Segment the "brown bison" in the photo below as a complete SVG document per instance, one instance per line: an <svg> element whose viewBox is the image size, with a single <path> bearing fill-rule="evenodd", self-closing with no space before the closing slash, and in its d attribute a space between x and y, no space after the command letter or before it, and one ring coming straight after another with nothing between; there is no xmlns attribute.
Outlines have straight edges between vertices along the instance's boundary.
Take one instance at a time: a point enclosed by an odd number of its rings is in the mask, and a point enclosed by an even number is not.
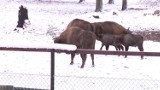
<svg viewBox="0 0 160 90"><path fill-rule="evenodd" d="M81 29L82 28L76 27L71 27L69 28L63 32L61 33L59 37L55 38L54 43L70 44L76 45L78 49L93 49L95 48L95 44L96 38L95 34L89 31ZM82 63L81 68L83 68L84 67L87 56L87 54L81 53L80 55L82 59ZM75 54L71 54L71 64L70 62L71 66L74 62L73 61ZM93 67L94 65L94 54L91 54L92 64Z"/></svg>
<svg viewBox="0 0 160 90"><path fill-rule="evenodd" d="M74 26L82 28L83 30L87 30L93 32L94 32L93 29L94 31L92 24L90 22L80 19L73 19L67 26L66 30L69 28Z"/></svg>
<svg viewBox="0 0 160 90"><path fill-rule="evenodd" d="M125 51L128 51L129 50L129 46L136 46L134 47L138 46L139 51L144 51L143 44L144 41L143 36L134 34L123 34L125 35L120 35L119 39L122 44L124 45L125 49ZM141 59L143 59L143 56L141 56ZM127 55L124 56L127 57Z"/></svg>
<svg viewBox="0 0 160 90"><path fill-rule="evenodd" d="M117 23L112 21L98 22L91 23L87 21L80 19L75 19L71 21L68 25L66 29L66 30L71 27L74 26L76 26L82 28L83 30L87 30L95 33L97 37L97 40L99 40L99 36L97 35L104 34L118 34L116 35L121 34L126 34L131 32L127 29L126 29L121 25Z"/></svg>
<svg viewBox="0 0 160 90"><path fill-rule="evenodd" d="M103 34L99 35L100 37L100 39L98 40L100 40L102 44L100 49L101 51L104 45L106 46L106 50L108 50L109 46L109 45L113 45L115 48L115 49L120 51L121 49L123 51L124 50L123 46L120 42L119 40L119 36L118 35L110 34Z"/></svg>
<svg viewBox="0 0 160 90"><path fill-rule="evenodd" d="M100 37L97 35L104 34L116 34L114 35L124 34L131 33L131 31L130 30L125 28L121 25L115 22L111 21L107 21L103 22L99 22L91 23L94 29L95 30L93 30L96 35L98 40L99 40Z"/></svg>

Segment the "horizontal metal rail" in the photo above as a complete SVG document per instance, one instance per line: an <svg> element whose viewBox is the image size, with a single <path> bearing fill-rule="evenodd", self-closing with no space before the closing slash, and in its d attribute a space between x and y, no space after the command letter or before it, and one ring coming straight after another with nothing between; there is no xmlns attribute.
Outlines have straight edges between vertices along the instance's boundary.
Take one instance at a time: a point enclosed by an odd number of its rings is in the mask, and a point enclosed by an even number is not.
<svg viewBox="0 0 160 90"><path fill-rule="evenodd" d="M140 51L142 52L138 51L107 51L93 50L82 49L78 49L74 52L78 53L82 53L91 54L98 54L111 55L125 55L138 56L142 56L140 55L147 56L160 56L160 52L146 52Z"/></svg>
<svg viewBox="0 0 160 90"><path fill-rule="evenodd" d="M85 49L68 50L57 49L51 48L28 48L14 47L0 47L0 50L13 51L26 51L41 52L50 52L54 49L55 52L60 53L64 53L68 54L73 53L79 53L94 54L109 55L125 55L138 56L142 56L140 55L147 56L160 56L160 52L147 52L133 51L126 51L128 52L124 51L107 51L101 50L103 51L99 50Z"/></svg>

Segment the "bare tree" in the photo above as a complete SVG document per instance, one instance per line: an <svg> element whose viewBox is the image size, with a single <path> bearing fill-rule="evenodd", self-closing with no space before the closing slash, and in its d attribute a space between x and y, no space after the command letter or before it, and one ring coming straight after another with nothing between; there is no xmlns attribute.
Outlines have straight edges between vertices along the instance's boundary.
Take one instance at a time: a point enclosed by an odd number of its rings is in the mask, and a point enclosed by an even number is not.
<svg viewBox="0 0 160 90"><path fill-rule="evenodd" d="M79 4L80 3L82 2L86 0L79 0Z"/></svg>
<svg viewBox="0 0 160 90"><path fill-rule="evenodd" d="M122 9L120 10L126 10L127 8L127 0L122 0Z"/></svg>
<svg viewBox="0 0 160 90"><path fill-rule="evenodd" d="M104 0L96 0L96 8L95 12L98 12L102 10L102 6L103 2L102 1Z"/></svg>
<svg viewBox="0 0 160 90"><path fill-rule="evenodd" d="M102 10L103 2L103 0L96 0L96 8L95 12L98 12ZM122 10L121 8L122 11L127 9L127 0L122 0ZM114 3L114 0L109 0L108 3ZM80 0L80 1L81 1L82 0Z"/></svg>
<svg viewBox="0 0 160 90"><path fill-rule="evenodd" d="M108 3L109 4L114 4L114 0L109 0Z"/></svg>

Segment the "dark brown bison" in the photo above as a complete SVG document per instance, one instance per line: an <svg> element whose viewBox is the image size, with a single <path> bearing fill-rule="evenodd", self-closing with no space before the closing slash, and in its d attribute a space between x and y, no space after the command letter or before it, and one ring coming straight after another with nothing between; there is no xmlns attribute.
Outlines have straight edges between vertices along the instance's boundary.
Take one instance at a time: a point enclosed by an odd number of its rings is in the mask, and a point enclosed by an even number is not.
<svg viewBox="0 0 160 90"><path fill-rule="evenodd" d="M103 34L99 35L100 37L100 39L98 40L100 40L102 44L100 49L101 51L104 45L106 46L106 50L108 50L109 46L109 45L113 45L114 46L116 50L122 50L123 51L124 50L123 46L120 42L119 40L119 36L118 35L110 34Z"/></svg>
<svg viewBox="0 0 160 90"><path fill-rule="evenodd" d="M75 19L71 21L68 25L66 29L66 30L71 27L74 26L76 26L82 28L83 30L87 30L95 33L97 37L97 40L99 40L99 36L97 35L104 34L118 34L116 35L120 34L124 34L131 33L128 29L126 29L121 25L117 23L112 21L98 22L91 23L87 21L80 19Z"/></svg>
<svg viewBox="0 0 160 90"><path fill-rule="evenodd" d="M73 19L67 26L66 30L69 28L74 26L82 28L84 30L85 30L89 31L94 32L94 29L91 23L87 21L80 19Z"/></svg>
<svg viewBox="0 0 160 90"><path fill-rule="evenodd" d="M99 40L100 37L97 35L104 34L116 34L114 35L124 34L131 33L131 31L130 30L125 28L121 25L115 22L111 21L107 21L103 22L99 22L91 23L94 29L95 30L93 30L96 35L98 40Z"/></svg>
<svg viewBox="0 0 160 90"><path fill-rule="evenodd" d="M140 51L144 51L143 44L144 41L143 36L134 34L123 34L125 35L121 35L119 39L122 44L124 45L125 49L125 51L128 51L129 50L129 46L135 46L136 47L137 46L139 50ZM141 59L143 59L143 56L141 56ZM127 55L124 56L127 57Z"/></svg>
<svg viewBox="0 0 160 90"><path fill-rule="evenodd" d="M71 44L76 45L78 49L93 49L95 48L95 44L96 38L95 34L91 32L86 30L82 30L81 28L77 27L69 27L68 29L61 33L59 37L55 38L54 42L57 43L67 44ZM82 63L81 68L83 68L84 67L87 56L87 54L81 53L80 55L82 59ZM71 66L74 62L73 61L75 54L71 54L71 64L70 62ZM93 67L94 65L94 54L91 54L92 64Z"/></svg>

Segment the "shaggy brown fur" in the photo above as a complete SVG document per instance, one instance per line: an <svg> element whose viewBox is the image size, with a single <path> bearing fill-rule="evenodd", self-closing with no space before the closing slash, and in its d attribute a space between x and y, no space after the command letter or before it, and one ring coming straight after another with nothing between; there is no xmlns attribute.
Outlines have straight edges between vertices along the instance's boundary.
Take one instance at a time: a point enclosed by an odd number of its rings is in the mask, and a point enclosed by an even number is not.
<svg viewBox="0 0 160 90"><path fill-rule="evenodd" d="M125 51L128 51L129 50L129 46L133 46L138 47L139 51L144 51L143 44L144 41L143 36L135 34L121 34L123 35L119 35L119 42L120 42L124 45L125 49ZM141 59L143 59L143 56L141 56ZM127 55L124 56L127 57Z"/></svg>
<svg viewBox="0 0 160 90"><path fill-rule="evenodd" d="M129 30L125 28L121 25L115 22L111 21L106 21L104 22L98 22L92 23L92 25L94 28L94 32L96 35L98 40L99 40L99 36L97 35L104 34L117 34L115 35L124 34L131 33L131 31L129 31Z"/></svg>
<svg viewBox="0 0 160 90"><path fill-rule="evenodd" d="M76 45L78 49L95 49L95 44L96 38L95 34L89 31L83 30L81 28L77 27L71 27L69 28L63 32L61 33L59 37L55 38L54 42L56 43L71 44ZM87 56L87 54L82 53L80 54L82 59L82 63L81 68L83 68L84 67ZM71 66L74 62L73 61L75 54L71 54L71 64L70 62ZM91 54L92 62L92 66L94 66L94 54Z"/></svg>
<svg viewBox="0 0 160 90"><path fill-rule="evenodd" d="M97 37L97 40L99 40L99 36L97 35L104 34L123 34L132 33L127 29L126 29L121 25L115 22L111 21L99 22L91 23L87 21L80 19L75 19L71 21L68 25L66 29L66 30L71 27L74 26L82 28L83 30L87 30L95 33Z"/></svg>
<svg viewBox="0 0 160 90"><path fill-rule="evenodd" d="M83 30L87 30L93 32L93 27L90 22L80 19L73 19L68 25L66 29L67 30L69 28L74 26L82 28Z"/></svg>
<svg viewBox="0 0 160 90"><path fill-rule="evenodd" d="M100 34L102 35L98 35L100 36L100 40L102 44L100 49L101 51L104 45L106 46L106 50L108 50L109 46L109 45L113 45L117 51L120 50L118 51L122 50L123 52L124 49L122 45L119 41L119 39L117 35L111 34Z"/></svg>

